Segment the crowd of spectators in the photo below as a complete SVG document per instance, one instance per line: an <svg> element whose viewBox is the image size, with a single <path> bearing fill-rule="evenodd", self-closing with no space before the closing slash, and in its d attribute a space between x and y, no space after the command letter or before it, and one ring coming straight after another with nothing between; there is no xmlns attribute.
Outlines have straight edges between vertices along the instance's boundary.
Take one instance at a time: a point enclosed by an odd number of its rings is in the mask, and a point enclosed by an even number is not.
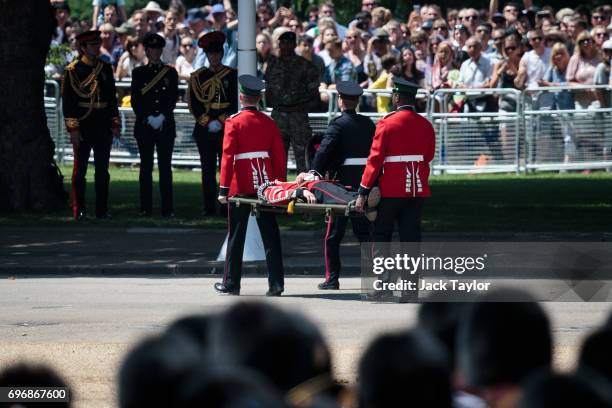
<svg viewBox="0 0 612 408"><path fill-rule="evenodd" d="M553 337L549 318L543 307L530 299L526 293L513 290L496 290L483 296L482 301L471 303L427 302L420 306L416 327L394 332L382 333L373 339L358 359L356 384L339 383L334 374L332 353L319 327L298 313L284 310L269 303L239 302L224 310L203 315L190 315L175 321L161 333L141 340L124 357L117 374L117 405L121 408L158 407L219 407L382 408L404 406L447 408L517 408L612 407L612 376L608 346L612 338L612 325L610 320L588 335L578 351L576 366L561 372L553 364ZM9 367L0 373L0 387L66 386L65 380L49 368L21 364ZM522 302L491 302L496 299L514 299ZM72 392L71 399L84 397ZM68 407L70 403L52 405Z"/></svg>
<svg viewBox="0 0 612 408"><path fill-rule="evenodd" d="M286 31L294 31L299 39L296 52L316 65L320 72L321 100L313 102L312 109L324 107L328 97L325 89L333 89L337 80L355 80L365 89L389 89L392 75L400 75L430 91L445 88L513 88L519 90L549 85L592 85L609 84L612 43L610 39L612 6L599 6L591 10L583 6L555 10L550 6L524 8L512 1L498 8L497 0L493 0L489 9L443 9L435 4L416 5L408 15L396 15L373 0L362 0L361 9L346 26L337 21L333 2L311 5L304 16L297 15L293 9L275 6L271 0L257 0L257 70L262 79L270 58L278 53L278 36ZM172 0L165 11L154 1L127 16L124 0L109 1L95 0L92 21L71 21L69 6L62 0L51 0L56 9L58 25L51 44L73 44L76 33L89 28L99 29L103 34L103 58L113 65L117 79L129 78L133 68L146 63L141 41L146 32L157 32L167 40L162 61L176 67L182 79L187 79L192 71L208 64L204 53L196 46L198 37L209 30L222 30L226 35L223 64L237 67L237 15L228 0L187 10L181 0ZM510 95L497 100L467 97L451 105L450 110L510 110L517 105ZM594 103L608 107L610 96L602 92L584 91L564 94L565 103L586 109ZM388 112L390 108L388 96L365 98L360 108L366 111ZM48 73L60 77L61 67L48 67ZM551 98L541 98L540 107L551 108ZM67 60L75 56L74 46Z"/></svg>

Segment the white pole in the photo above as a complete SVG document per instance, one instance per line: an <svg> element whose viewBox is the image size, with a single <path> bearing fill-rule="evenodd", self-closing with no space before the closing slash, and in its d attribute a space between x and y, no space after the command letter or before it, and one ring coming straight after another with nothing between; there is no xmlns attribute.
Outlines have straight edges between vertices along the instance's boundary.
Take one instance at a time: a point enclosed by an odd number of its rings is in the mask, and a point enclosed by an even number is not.
<svg viewBox="0 0 612 408"><path fill-rule="evenodd" d="M256 13L255 0L238 0L238 75L248 74L256 76ZM256 220L254 216L250 216L247 227L243 257L243 261L258 261L265 260L265 252L260 232ZM227 236L216 260L222 261L225 260L227 244Z"/></svg>
<svg viewBox="0 0 612 408"><path fill-rule="evenodd" d="M238 75L248 74L256 76L256 13L255 0L238 0Z"/></svg>

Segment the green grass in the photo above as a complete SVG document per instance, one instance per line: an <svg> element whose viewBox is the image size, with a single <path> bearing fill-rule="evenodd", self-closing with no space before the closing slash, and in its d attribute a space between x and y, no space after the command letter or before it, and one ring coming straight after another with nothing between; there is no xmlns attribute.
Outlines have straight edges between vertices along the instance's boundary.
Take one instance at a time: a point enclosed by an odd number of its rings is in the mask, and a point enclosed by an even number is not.
<svg viewBox="0 0 612 408"><path fill-rule="evenodd" d="M612 173L596 172L588 175L573 173L566 174L543 173L527 175L482 175L436 176L431 179L433 197L425 202L422 227L429 232L612 232ZM200 216L201 206L200 173L186 170L174 170L174 190L176 219L167 219L156 216L149 218L138 218L138 169L113 167L111 173L110 210L113 216L113 220L101 222L92 219L86 224L77 224L72 221L70 210L47 214L25 213L0 216L0 226L62 226L77 228L96 226L105 227L166 227L189 228L226 228L226 220L222 218L204 218ZM283 216L279 218L281 227L291 229L317 229L322 227L322 217L318 216L308 221L299 216ZM93 167L88 175L87 200L91 213L94 207ZM66 178L66 190L70 191L70 167L63 167ZM159 203L157 183L154 187L154 206ZM153 212L160 214L158 207Z"/></svg>

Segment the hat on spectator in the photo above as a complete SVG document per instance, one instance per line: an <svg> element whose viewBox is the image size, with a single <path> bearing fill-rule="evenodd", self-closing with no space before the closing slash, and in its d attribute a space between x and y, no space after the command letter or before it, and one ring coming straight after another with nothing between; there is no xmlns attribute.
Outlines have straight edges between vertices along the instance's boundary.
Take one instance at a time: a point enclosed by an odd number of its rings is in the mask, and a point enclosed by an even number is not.
<svg viewBox="0 0 612 408"><path fill-rule="evenodd" d="M261 91L265 88L265 84L259 79L252 75L245 74L238 77L240 93L250 96L261 96Z"/></svg>
<svg viewBox="0 0 612 408"><path fill-rule="evenodd" d="M201 10L201 9L197 8L193 8L188 10L187 14L187 18L188 22L192 22L198 20L205 20L207 16L208 15Z"/></svg>
<svg viewBox="0 0 612 408"><path fill-rule="evenodd" d="M336 88L338 92L342 98L351 99L356 99L363 94L363 90L356 82L348 81L340 81L336 83Z"/></svg>
<svg viewBox="0 0 612 408"><path fill-rule="evenodd" d="M223 45L225 41L225 36L223 32L219 31L213 31L205 34L199 38L198 43L199 47L203 49L206 52L223 52Z"/></svg>
<svg viewBox="0 0 612 408"><path fill-rule="evenodd" d="M498 24L502 24L505 23L506 20L502 12L497 12L495 13L494 13L491 19L494 22Z"/></svg>
<svg viewBox="0 0 612 408"><path fill-rule="evenodd" d="M393 92L403 94L414 94L418 93L419 85L412 82L406 80L398 76L392 76L393 86Z"/></svg>
<svg viewBox="0 0 612 408"><path fill-rule="evenodd" d="M378 28L374 33L373 40L376 41L389 41L389 35L387 31L382 28Z"/></svg>
<svg viewBox="0 0 612 408"><path fill-rule="evenodd" d="M149 1L143 10L146 12L151 12L164 13L164 11L157 2L153 1Z"/></svg>
<svg viewBox="0 0 612 408"><path fill-rule="evenodd" d="M158 34L152 33L148 33L144 36L143 43L144 47L158 49L165 47L166 41L163 37Z"/></svg>
<svg viewBox="0 0 612 408"><path fill-rule="evenodd" d="M213 5L211 9L211 14L218 14L225 13L225 10L223 4L218 3L218 4Z"/></svg>
<svg viewBox="0 0 612 408"><path fill-rule="evenodd" d="M101 32L97 30L90 30L79 34L75 37L77 41L81 44L100 43L100 36Z"/></svg>
<svg viewBox="0 0 612 408"><path fill-rule="evenodd" d="M432 20L427 20L422 24L421 28L422 30L427 31L432 30L433 26L433 24Z"/></svg>
<svg viewBox="0 0 612 408"><path fill-rule="evenodd" d="M558 11L555 15L555 19L558 21L564 20L563 19L564 17L569 16L573 16L574 14L574 10L570 8L562 8L562 9Z"/></svg>
<svg viewBox="0 0 612 408"><path fill-rule="evenodd" d="M283 40L290 41L296 41L296 36L295 32L291 31L288 31L284 32L278 37L279 41Z"/></svg>
<svg viewBox="0 0 612 408"><path fill-rule="evenodd" d="M133 24L129 22L123 22L120 26L115 28L115 32L119 34L128 34L132 35L136 33L136 32L135 28Z"/></svg>
<svg viewBox="0 0 612 408"><path fill-rule="evenodd" d="M603 43L602 48L604 50L612 50L612 40L607 40Z"/></svg>

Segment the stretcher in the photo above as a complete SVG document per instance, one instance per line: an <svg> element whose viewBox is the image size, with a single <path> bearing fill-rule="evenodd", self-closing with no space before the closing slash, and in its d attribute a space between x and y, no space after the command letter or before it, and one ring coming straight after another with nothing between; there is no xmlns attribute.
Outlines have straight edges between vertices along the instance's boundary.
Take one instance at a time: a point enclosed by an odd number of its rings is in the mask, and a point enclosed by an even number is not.
<svg viewBox="0 0 612 408"><path fill-rule="evenodd" d="M328 218L333 215L352 216L361 216L362 214L355 211L354 206L355 202L353 201L346 204L311 204L292 201L288 204L284 205L272 205L258 198L234 196L228 199L229 202L239 206L245 205L250 206L252 214L256 216L261 212L272 212L280 214L286 214L290 215L297 214L305 214L309 215L316 214L323 214Z"/></svg>

